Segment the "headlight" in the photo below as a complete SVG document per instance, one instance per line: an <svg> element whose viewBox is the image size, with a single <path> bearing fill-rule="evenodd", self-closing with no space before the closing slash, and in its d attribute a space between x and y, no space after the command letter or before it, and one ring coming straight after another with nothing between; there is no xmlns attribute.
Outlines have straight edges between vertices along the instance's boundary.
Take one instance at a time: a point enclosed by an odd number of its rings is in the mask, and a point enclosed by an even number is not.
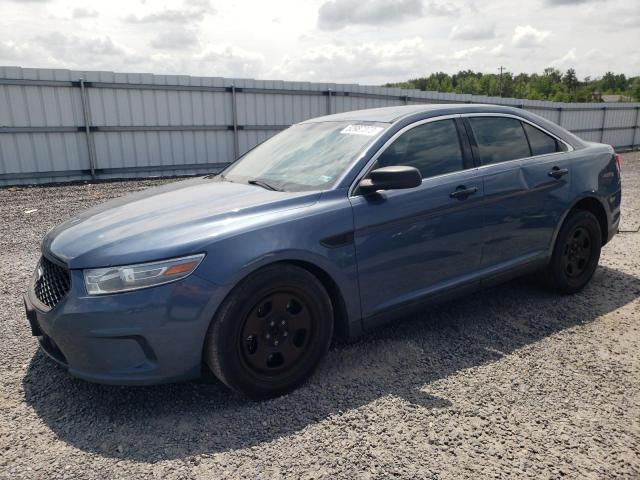
<svg viewBox="0 0 640 480"><path fill-rule="evenodd" d="M83 271L87 292L91 295L107 294L130 291L164 284L182 279L186 277L193 272L205 256L204 253L180 258L141 264L93 269L87 269Z"/></svg>

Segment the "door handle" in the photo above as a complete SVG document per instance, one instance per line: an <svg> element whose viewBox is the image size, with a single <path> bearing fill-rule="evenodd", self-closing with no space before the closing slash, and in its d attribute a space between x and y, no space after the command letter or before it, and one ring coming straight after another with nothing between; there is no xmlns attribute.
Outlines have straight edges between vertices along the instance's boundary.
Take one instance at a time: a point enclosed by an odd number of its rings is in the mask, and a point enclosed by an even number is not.
<svg viewBox="0 0 640 480"><path fill-rule="evenodd" d="M562 168L562 169L556 166L554 167L553 167L551 171L548 172L548 175L553 178L558 179L565 175L566 175L570 172L567 168Z"/></svg>
<svg viewBox="0 0 640 480"><path fill-rule="evenodd" d="M469 196L476 193L478 191L478 187L470 187L468 188L463 185L458 186L454 192L450 193L450 197L462 200L466 199Z"/></svg>

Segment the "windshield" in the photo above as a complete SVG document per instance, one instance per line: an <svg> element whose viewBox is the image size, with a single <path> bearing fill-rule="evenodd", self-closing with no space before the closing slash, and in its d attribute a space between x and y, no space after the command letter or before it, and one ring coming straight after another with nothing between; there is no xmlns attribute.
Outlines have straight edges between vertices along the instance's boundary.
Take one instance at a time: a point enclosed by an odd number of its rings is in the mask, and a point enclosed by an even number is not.
<svg viewBox="0 0 640 480"><path fill-rule="evenodd" d="M321 190L331 186L363 149L375 139L389 125L384 123L362 122L355 123L341 122L320 122L295 125L274 136L247 153L223 172L223 179L240 183L250 183L272 189L290 191Z"/></svg>

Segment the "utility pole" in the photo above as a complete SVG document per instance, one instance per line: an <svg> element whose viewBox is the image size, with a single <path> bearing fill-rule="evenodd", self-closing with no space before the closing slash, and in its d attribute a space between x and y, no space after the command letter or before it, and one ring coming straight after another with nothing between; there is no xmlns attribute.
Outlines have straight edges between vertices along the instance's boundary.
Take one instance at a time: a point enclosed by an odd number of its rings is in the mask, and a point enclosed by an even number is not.
<svg viewBox="0 0 640 480"><path fill-rule="evenodd" d="M499 96L502 97L502 76L504 68L505 67L501 66L499 68L500 72L499 79Z"/></svg>

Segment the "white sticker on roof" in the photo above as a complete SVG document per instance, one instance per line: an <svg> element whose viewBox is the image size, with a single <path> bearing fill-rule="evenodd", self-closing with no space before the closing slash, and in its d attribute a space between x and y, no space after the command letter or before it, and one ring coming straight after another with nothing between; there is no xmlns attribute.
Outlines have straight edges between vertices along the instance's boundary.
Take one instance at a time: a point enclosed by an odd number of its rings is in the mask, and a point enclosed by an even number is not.
<svg viewBox="0 0 640 480"><path fill-rule="evenodd" d="M347 126L340 132L341 134L356 135L373 136L377 134L383 130L383 127L374 126L370 125L363 125L353 124Z"/></svg>

